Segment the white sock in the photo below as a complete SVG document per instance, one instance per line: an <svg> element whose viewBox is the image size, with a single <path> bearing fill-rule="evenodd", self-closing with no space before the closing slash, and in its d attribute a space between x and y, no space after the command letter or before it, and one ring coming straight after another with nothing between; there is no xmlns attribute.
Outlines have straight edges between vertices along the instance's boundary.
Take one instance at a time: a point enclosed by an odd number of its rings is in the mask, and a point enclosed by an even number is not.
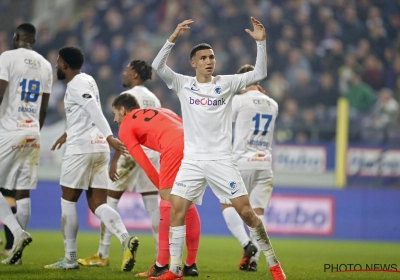
<svg viewBox="0 0 400 280"><path fill-rule="evenodd" d="M62 232L64 237L65 257L70 260L77 260L77 255L76 253L77 249L77 243L76 241L79 224L77 212L77 206L76 208L77 203L65 200L61 198L61 205L62 219L61 217Z"/></svg>
<svg viewBox="0 0 400 280"><path fill-rule="evenodd" d="M0 221L2 221L10 230L13 234L15 240L22 234L23 230L13 214L7 201L1 193L0 194Z"/></svg>
<svg viewBox="0 0 400 280"><path fill-rule="evenodd" d="M102 258L107 258L109 255L109 250L111 242L112 235L111 231L109 231L103 222L101 222L100 231L101 235L99 248L97 254ZM119 199L116 199L109 196L107 196L107 203L112 209L117 210L117 206L119 202Z"/></svg>
<svg viewBox="0 0 400 280"><path fill-rule="evenodd" d="M117 237L121 243L122 244L129 236L129 235L124 225L118 212L110 207L108 204L105 203L97 207L95 211L95 215L104 223L108 230L110 230L113 234L117 236Z"/></svg>
<svg viewBox="0 0 400 280"><path fill-rule="evenodd" d="M252 257L250 262L251 262L255 261L257 264L260 256L261 248L253 234L250 233L250 237L253 244L256 246L258 250L254 257ZM258 215L258 216L262 222L265 229L265 217L262 215Z"/></svg>
<svg viewBox="0 0 400 280"><path fill-rule="evenodd" d="M276 257L271 244L263 223L262 224L261 220L257 227L254 228L248 227L251 233L258 241L258 243L261 248L261 249L266 257L267 262L270 267L278 264L278 261Z"/></svg>
<svg viewBox="0 0 400 280"><path fill-rule="evenodd" d="M242 247L244 247L248 244L250 240L249 236L248 236L243 224L243 221L237 212L233 207L229 207L224 209L222 213L228 228L231 232L234 237L239 241Z"/></svg>
<svg viewBox="0 0 400 280"><path fill-rule="evenodd" d="M181 275L182 269L182 258L183 248L185 239L186 229L186 225L182 226L170 227L169 243L170 245L170 271L177 275Z"/></svg>
<svg viewBox="0 0 400 280"><path fill-rule="evenodd" d="M152 230L156 245L156 250L157 254L158 246L158 235L159 231L160 215L158 199L158 195L142 195L142 200L143 198L144 205L151 218L152 224Z"/></svg>
<svg viewBox="0 0 400 280"><path fill-rule="evenodd" d="M26 230L30 219L31 213L31 199L29 198L23 198L25 199L16 200L17 209L16 218L23 230Z"/></svg>

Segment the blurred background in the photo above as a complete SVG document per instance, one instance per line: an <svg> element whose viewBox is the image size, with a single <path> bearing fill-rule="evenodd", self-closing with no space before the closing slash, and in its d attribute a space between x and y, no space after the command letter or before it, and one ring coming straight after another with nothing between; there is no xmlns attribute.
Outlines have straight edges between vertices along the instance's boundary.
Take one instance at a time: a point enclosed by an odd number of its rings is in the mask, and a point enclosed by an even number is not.
<svg viewBox="0 0 400 280"><path fill-rule="evenodd" d="M26 21L34 23L37 29L37 40L34 49L55 65L58 49L65 45L79 46L85 53L85 63L82 70L96 78L104 113L112 124L111 100L122 91L122 72L131 59L142 59L150 63L178 23L191 17L194 21L190 31L178 41L169 58L168 65L177 72L189 75L195 75L188 61L191 47L202 42L211 44L216 55L215 75L235 73L240 66L246 63L255 64L256 44L244 30L250 27L250 14L266 26L268 51L268 77L260 83L268 95L278 102L280 111L275 130L274 163L276 198L272 200L267 219L276 221L277 233L323 235L347 238L345 227L356 227L352 236L357 238L400 239L400 231L397 217L400 181L400 116L399 112L400 90L400 0L136 0L90 0L86 1L66 0L0 0L0 53L12 47L12 38L15 27ZM62 152L48 152L52 144L65 130L65 117L63 101L66 84L62 81L57 81L55 73L48 114L42 136L41 177L43 184L57 184ZM179 99L154 72L153 79L145 85L159 97L163 106L180 114ZM338 108L338 100L341 96L345 98L349 107ZM302 222L306 223L305 228L298 227ZM374 230L381 227L386 233ZM386 207L391 211L381 213ZM322 219L317 213L325 213Z"/></svg>

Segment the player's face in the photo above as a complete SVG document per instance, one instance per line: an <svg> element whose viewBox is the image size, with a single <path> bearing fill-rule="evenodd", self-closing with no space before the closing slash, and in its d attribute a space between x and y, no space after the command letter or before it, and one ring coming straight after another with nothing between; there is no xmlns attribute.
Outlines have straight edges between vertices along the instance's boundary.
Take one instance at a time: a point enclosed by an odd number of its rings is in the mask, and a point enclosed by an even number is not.
<svg viewBox="0 0 400 280"><path fill-rule="evenodd" d="M60 56L58 56L57 61L56 67L57 77L58 80L65 80L66 78L65 72L63 72L63 68L65 68L66 63L64 61Z"/></svg>
<svg viewBox="0 0 400 280"><path fill-rule="evenodd" d="M130 65L129 64L123 73L123 86L126 87L130 87L135 72L134 71Z"/></svg>
<svg viewBox="0 0 400 280"><path fill-rule="evenodd" d="M120 125L123 119L126 114L126 111L124 107L121 107L119 110L114 107L112 109L114 116L114 122L118 124L119 125Z"/></svg>
<svg viewBox="0 0 400 280"><path fill-rule="evenodd" d="M215 68L215 58L214 53L212 49L207 49L205 50L201 50L196 52L196 55L192 58L191 63L192 67L196 69L196 74L199 74L205 76L211 76Z"/></svg>

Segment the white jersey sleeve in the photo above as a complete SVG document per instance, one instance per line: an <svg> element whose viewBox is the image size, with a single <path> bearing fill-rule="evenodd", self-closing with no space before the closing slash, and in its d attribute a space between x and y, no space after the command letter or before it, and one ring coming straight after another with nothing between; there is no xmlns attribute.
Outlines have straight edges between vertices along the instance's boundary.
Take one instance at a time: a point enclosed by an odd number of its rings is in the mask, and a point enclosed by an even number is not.
<svg viewBox="0 0 400 280"><path fill-rule="evenodd" d="M99 92L95 80L89 75L82 73L77 75L68 83L64 100L67 122L67 143L65 153L70 154L78 154L98 152L109 152L109 146L104 136L95 124L96 120L93 120L90 113L86 109L87 104L94 101L101 111Z"/></svg>
<svg viewBox="0 0 400 280"><path fill-rule="evenodd" d="M4 52L4 53L0 55L0 79L8 82L9 81L10 69L10 56L7 55L7 52Z"/></svg>
<svg viewBox="0 0 400 280"><path fill-rule="evenodd" d="M241 105L241 101L239 97L238 99L238 95L235 95L232 100L232 122L235 123L236 121L237 116L240 110Z"/></svg>
<svg viewBox="0 0 400 280"><path fill-rule="evenodd" d="M184 85L187 81L191 79L191 77L185 76L177 73L172 70L166 64L169 54L175 44L171 43L167 40L163 47L157 55L152 64L152 67L164 81L168 87L178 94L179 94L180 90Z"/></svg>
<svg viewBox="0 0 400 280"><path fill-rule="evenodd" d="M39 126L40 110L43 93L50 93L52 84L52 72L50 63L39 54L33 50L21 48L4 52L0 55L0 79L9 82L4 94L2 103L0 107L0 133L30 133L35 132L39 133L40 129Z"/></svg>
<svg viewBox="0 0 400 280"><path fill-rule="evenodd" d="M249 169L256 170L270 170L272 176L271 163L272 157L271 148L275 123L278 113L278 105L275 101L259 91L251 91L234 97L234 102L242 104L238 108L236 117L233 149L234 157L238 164L239 170L245 170Z"/></svg>
<svg viewBox="0 0 400 280"><path fill-rule="evenodd" d="M228 75L223 76L226 81L230 86L232 93L235 93L240 90L244 89L249 86L263 79L267 76L267 61L266 40L262 41L256 41L257 45L257 54L256 63L253 70L242 74Z"/></svg>

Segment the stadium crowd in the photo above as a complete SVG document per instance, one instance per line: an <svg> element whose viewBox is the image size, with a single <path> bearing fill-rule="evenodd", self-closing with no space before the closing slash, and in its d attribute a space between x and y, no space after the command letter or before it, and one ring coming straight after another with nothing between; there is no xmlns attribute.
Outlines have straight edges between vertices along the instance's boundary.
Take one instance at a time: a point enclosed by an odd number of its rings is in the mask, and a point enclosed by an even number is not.
<svg viewBox="0 0 400 280"><path fill-rule="evenodd" d="M88 2L88 6L78 10L73 20L61 18L55 31L45 21L39 24L35 49L55 66L59 47L66 45L79 46L85 53L86 60L82 70L94 77L99 87L103 110L111 124L112 120L111 100L123 90L121 80L123 70L131 59L140 59L151 62L177 23L188 18L194 19L189 36L185 36L169 58L168 65L178 73L195 74L189 63L187 55L192 47L201 42L212 44L217 60L215 74L233 74L244 63L254 64L256 45L244 32L243 26L250 25L250 14L266 25L268 50L268 78L260 83L267 93L279 103L280 111L275 130L276 141L301 143L334 140L336 127L336 106L338 97L345 96L350 102L350 141L398 145L400 138L399 122L400 80L400 1L364 0L246 0L242 1L224 0L213 1L193 0L146 0L101 0ZM164 107L180 112L180 105L177 96L169 90L157 75L153 73L153 79L146 84L158 97ZM55 73L47 123L53 123L65 116L62 104L66 85L57 79ZM0 52L10 49L13 34L0 31ZM29 19L20 18L14 22L16 26Z"/></svg>

